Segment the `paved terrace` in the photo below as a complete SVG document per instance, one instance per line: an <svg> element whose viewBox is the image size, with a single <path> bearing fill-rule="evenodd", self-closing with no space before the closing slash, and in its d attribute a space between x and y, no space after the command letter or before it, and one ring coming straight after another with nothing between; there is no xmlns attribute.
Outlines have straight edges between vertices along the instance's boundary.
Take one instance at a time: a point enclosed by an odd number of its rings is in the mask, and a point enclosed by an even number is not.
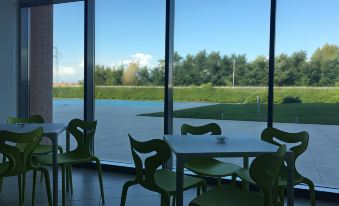
<svg viewBox="0 0 339 206"><path fill-rule="evenodd" d="M96 154L100 159L104 160L132 163L127 133L131 134L136 138L140 140L147 140L153 138L161 138L163 133L163 118L155 117L136 116L139 114L162 111L163 106L161 103L153 104L144 104L126 105L122 101L121 104L98 104L96 107L96 118L98 121L98 125L95 143L95 150ZM296 165L300 172L314 181L317 186L322 186L335 188L339 188L339 126L303 124L275 123L274 127L291 132L298 132L304 130L310 132L310 140L309 147L306 153L299 158ZM261 131L266 127L266 123L260 122L241 121L219 120L174 118L174 133L179 134L181 125L185 123L196 125L201 125L212 121L218 123L222 128L223 134L231 138L235 135L250 135L254 138L260 138ZM56 104L54 107L54 122L67 122L73 118L82 118L82 104ZM179 109L207 105L207 103L174 103L175 109ZM242 165L242 158L228 158L226 161ZM64 144L64 136L61 136L59 143Z"/></svg>

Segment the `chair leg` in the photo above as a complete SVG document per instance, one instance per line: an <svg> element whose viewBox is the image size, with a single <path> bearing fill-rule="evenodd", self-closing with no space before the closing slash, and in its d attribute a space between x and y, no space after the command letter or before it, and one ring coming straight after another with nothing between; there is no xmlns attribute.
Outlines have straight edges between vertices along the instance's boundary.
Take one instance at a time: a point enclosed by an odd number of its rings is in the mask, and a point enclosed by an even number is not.
<svg viewBox="0 0 339 206"><path fill-rule="evenodd" d="M125 206L127 193L128 192L128 188L133 185L134 185L138 184L133 180L129 181L127 181L123 186L122 194L121 197L121 201L120 206Z"/></svg>
<svg viewBox="0 0 339 206"><path fill-rule="evenodd" d="M26 177L26 173L23 173L22 176L22 199L23 203L25 199L25 187Z"/></svg>
<svg viewBox="0 0 339 206"><path fill-rule="evenodd" d="M207 192L207 184L205 180L201 183L202 191L203 193Z"/></svg>
<svg viewBox="0 0 339 206"><path fill-rule="evenodd" d="M176 197L177 196L173 195L172 202L172 206L175 206L176 204Z"/></svg>
<svg viewBox="0 0 339 206"><path fill-rule="evenodd" d="M0 192L1 194L3 180L3 177L0 177Z"/></svg>
<svg viewBox="0 0 339 206"><path fill-rule="evenodd" d="M40 182L44 181L43 180L43 173L40 173Z"/></svg>
<svg viewBox="0 0 339 206"><path fill-rule="evenodd" d="M200 185L199 184L197 187L197 196L199 196L201 192L200 188L201 189Z"/></svg>
<svg viewBox="0 0 339 206"><path fill-rule="evenodd" d="M19 195L19 205L22 206L22 185L21 174L19 174L18 177L18 181Z"/></svg>
<svg viewBox="0 0 339 206"><path fill-rule="evenodd" d="M50 206L52 206L52 197L50 183L49 173L47 169L43 168L40 169L42 174L44 175L46 188L48 201L49 205Z"/></svg>
<svg viewBox="0 0 339 206"><path fill-rule="evenodd" d="M66 168L66 193L70 192L69 191L70 186L69 183L69 166L71 165L67 165Z"/></svg>
<svg viewBox="0 0 339 206"><path fill-rule="evenodd" d="M65 171L66 173L65 169L66 171L65 167L66 168L65 164L62 164L61 168L62 166L62 206L65 206L66 202L65 204L66 200L66 196L65 192L66 194L65 188L66 190L65 185Z"/></svg>
<svg viewBox="0 0 339 206"><path fill-rule="evenodd" d="M2 189L2 187L3 177L0 177L0 193ZM6 158L3 154L2 157L2 163L6 162Z"/></svg>
<svg viewBox="0 0 339 206"><path fill-rule="evenodd" d="M279 199L282 204L283 205L284 205L285 193L285 188L281 186L281 187L278 188L278 195Z"/></svg>
<svg viewBox="0 0 339 206"><path fill-rule="evenodd" d="M170 206L170 196L169 195L165 193L166 194L161 194L161 206Z"/></svg>
<svg viewBox="0 0 339 206"><path fill-rule="evenodd" d="M33 173L33 180L32 195L32 206L35 205L35 200L36 186L36 180L37 172L34 168Z"/></svg>
<svg viewBox="0 0 339 206"><path fill-rule="evenodd" d="M67 169L66 167L67 174L66 179L68 175L68 181L69 181L68 185L70 186L71 195L73 195L73 188L72 173L72 165L68 165Z"/></svg>
<svg viewBox="0 0 339 206"><path fill-rule="evenodd" d="M309 188L310 194L310 196L311 206L316 206L315 190L315 188L314 184L310 179L306 178L304 178L303 181L303 183L307 184Z"/></svg>
<svg viewBox="0 0 339 206"><path fill-rule="evenodd" d="M98 171L98 175L99 179L100 187L102 202L104 205L105 203L104 193L103 182L102 173L100 161L98 158L94 158L94 159L96 163L96 167Z"/></svg>

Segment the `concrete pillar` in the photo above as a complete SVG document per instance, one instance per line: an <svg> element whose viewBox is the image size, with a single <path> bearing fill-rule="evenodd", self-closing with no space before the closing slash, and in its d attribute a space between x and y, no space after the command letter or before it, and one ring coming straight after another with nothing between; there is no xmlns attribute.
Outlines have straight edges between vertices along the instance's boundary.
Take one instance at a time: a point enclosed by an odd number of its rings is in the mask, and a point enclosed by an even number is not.
<svg viewBox="0 0 339 206"><path fill-rule="evenodd" d="M53 44L53 6L41 6L31 8L31 14L30 55L30 115L38 114L43 116L46 122L52 122L53 116Z"/></svg>

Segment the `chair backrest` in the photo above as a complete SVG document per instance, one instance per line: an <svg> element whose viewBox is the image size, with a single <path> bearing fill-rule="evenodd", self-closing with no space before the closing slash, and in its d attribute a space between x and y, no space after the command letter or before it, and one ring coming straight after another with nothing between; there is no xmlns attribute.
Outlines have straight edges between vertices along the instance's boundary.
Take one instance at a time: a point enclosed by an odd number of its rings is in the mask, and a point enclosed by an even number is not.
<svg viewBox="0 0 339 206"><path fill-rule="evenodd" d="M221 129L219 125L215 123L210 123L205 125L199 126L192 126L187 124L183 124L181 128L181 134L184 135L190 134L193 135L201 135L209 133L211 133L211 135L221 135Z"/></svg>
<svg viewBox="0 0 339 206"><path fill-rule="evenodd" d="M140 142L136 140L129 134L128 134L130 141L131 146L131 150L136 170L136 181L141 185L147 189L158 192L162 189L155 183L154 178L154 174L157 169L170 158L171 154L171 150L166 142L160 139L154 139L144 142ZM139 154L143 154L154 153L155 151L155 154L147 157L144 162L144 166L141 158Z"/></svg>
<svg viewBox="0 0 339 206"><path fill-rule="evenodd" d="M40 142L42 137L43 132L43 128L38 128L33 131L26 133L16 133L8 131L0 131L0 153L6 157L7 161L0 164L7 168L0 171L0 176L12 176L20 174L32 168L32 155L34 150ZM23 151L21 151L14 145L18 143L25 143L27 144Z"/></svg>
<svg viewBox="0 0 339 206"><path fill-rule="evenodd" d="M10 117L7 118L7 122L8 124L23 123L44 123L44 120L42 116L38 115L33 115L28 118L24 118Z"/></svg>
<svg viewBox="0 0 339 206"><path fill-rule="evenodd" d="M70 121L68 125L67 130L75 139L77 143L77 144L76 148L72 151L70 152L76 152L79 157L84 158L92 156L91 145L93 141L96 129L97 123L97 121L89 122L84 121L79 119L74 119Z"/></svg>
<svg viewBox="0 0 339 206"><path fill-rule="evenodd" d="M275 128L268 128L264 129L261 135L261 139L272 144L279 146L282 144L275 140L278 140L284 143L288 143L297 144L297 145L290 148L290 150L294 152L294 163L295 165L297 159L301 154L305 152L308 146L309 140L309 136L308 132L304 131L296 133L293 133L285 132ZM286 169L286 165L282 166ZM295 172L299 172L296 169L295 170ZM295 166L293 167L296 168Z"/></svg>
<svg viewBox="0 0 339 206"><path fill-rule="evenodd" d="M254 159L250 167L250 175L254 181L258 184L264 193L264 206L271 206L273 202L273 192L276 187L276 185L278 178L278 174L283 164L285 152L286 152L286 145L282 145L275 154L265 154L261 155Z"/></svg>

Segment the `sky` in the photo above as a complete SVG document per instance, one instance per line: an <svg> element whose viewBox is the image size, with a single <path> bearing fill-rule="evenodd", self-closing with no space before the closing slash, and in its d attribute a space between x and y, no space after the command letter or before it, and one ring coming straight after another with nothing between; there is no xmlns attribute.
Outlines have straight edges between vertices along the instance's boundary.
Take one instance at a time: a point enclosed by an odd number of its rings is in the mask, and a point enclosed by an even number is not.
<svg viewBox="0 0 339 206"><path fill-rule="evenodd" d="M176 0L175 11L175 18L174 49L183 57L189 54L195 54L201 50L212 51L219 51L221 55L240 54L245 54L250 61L260 55L268 57L269 43L269 30L270 0ZM151 68L158 64L158 60L164 59L165 23L165 0L96 0L96 64L105 65L110 67L131 62L137 62L142 65ZM296 51L304 50L310 55L318 48L327 43L339 45L339 0L278 0L277 7L276 48L276 54L284 53L290 54ZM54 5L54 43L55 48L54 53L58 58L54 58L54 82L76 82L83 79L84 23L84 5L82 1L64 4Z"/></svg>

